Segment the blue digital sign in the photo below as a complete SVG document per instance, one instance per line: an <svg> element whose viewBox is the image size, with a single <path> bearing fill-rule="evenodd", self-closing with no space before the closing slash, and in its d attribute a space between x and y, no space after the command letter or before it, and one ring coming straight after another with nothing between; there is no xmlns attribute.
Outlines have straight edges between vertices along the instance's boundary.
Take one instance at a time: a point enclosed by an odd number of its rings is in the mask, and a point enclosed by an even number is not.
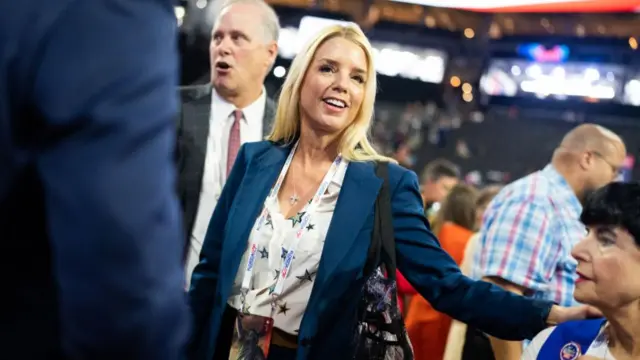
<svg viewBox="0 0 640 360"><path fill-rule="evenodd" d="M566 45L555 45L551 47L547 47L541 44L533 43L529 44L524 44L519 46L517 50L519 55L536 62L547 63L559 63L564 62L568 59L570 51Z"/></svg>

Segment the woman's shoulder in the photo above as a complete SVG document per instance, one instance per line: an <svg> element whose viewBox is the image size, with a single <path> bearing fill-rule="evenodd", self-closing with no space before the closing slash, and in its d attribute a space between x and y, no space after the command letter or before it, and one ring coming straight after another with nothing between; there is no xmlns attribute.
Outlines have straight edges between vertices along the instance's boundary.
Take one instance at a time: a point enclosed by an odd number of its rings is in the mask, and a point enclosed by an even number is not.
<svg viewBox="0 0 640 360"><path fill-rule="evenodd" d="M262 141L252 142L248 142L243 145L248 156L254 155L252 156L258 155L272 148L278 146L273 142L266 140Z"/></svg>
<svg viewBox="0 0 640 360"><path fill-rule="evenodd" d="M415 172L400 165L396 163L390 162L388 164L388 169L389 181L392 189L396 187L400 183L404 183L418 187L418 178Z"/></svg>
<svg viewBox="0 0 640 360"><path fill-rule="evenodd" d="M521 360L537 360L539 354L543 346L547 340L556 328L555 326L553 327L549 327L537 334L524 350Z"/></svg>
<svg viewBox="0 0 640 360"><path fill-rule="evenodd" d="M272 150L280 150L286 153L289 149L286 145L278 144L267 140L262 141L254 142L249 142L242 145L243 152L246 159L250 160L253 158L259 157L264 154Z"/></svg>

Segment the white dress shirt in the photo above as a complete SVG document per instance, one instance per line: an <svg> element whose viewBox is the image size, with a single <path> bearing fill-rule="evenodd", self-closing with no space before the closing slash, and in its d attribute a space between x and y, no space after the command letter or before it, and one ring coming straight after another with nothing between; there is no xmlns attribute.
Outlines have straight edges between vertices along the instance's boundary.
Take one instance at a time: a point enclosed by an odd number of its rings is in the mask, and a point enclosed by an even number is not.
<svg viewBox="0 0 640 360"><path fill-rule="evenodd" d="M276 311L274 317L274 327L296 336L309 300L319 265L325 240L346 171L349 166L342 166L333 178L325 193L321 198L317 208L311 216L304 232L297 245L289 274L284 282L282 292L276 302ZM239 311L242 307L240 293L249 255L249 245L257 240L258 249L252 274L252 290L247 293L245 301L249 313L269 317L271 314L272 298L270 290L275 284L285 256L290 246L296 239L295 233L299 226L304 209L296 216L286 219L281 212L276 197L271 203L268 197L265 203L268 211L267 222L257 231L253 228L244 254L234 282L228 304ZM223 268L223 271L236 271L236 269Z"/></svg>
<svg viewBox="0 0 640 360"><path fill-rule="evenodd" d="M200 195L196 217L192 232L186 270L187 287L190 282L192 272L199 261L199 256L210 219L226 181L226 174L228 147L230 131L234 121L233 112L238 108L220 97L214 89L212 95L209 132L207 141L206 154ZM258 99L248 106L242 109L243 118L240 124L240 133L241 143L261 141L263 137L263 121L266 98L266 92L263 88L262 93Z"/></svg>

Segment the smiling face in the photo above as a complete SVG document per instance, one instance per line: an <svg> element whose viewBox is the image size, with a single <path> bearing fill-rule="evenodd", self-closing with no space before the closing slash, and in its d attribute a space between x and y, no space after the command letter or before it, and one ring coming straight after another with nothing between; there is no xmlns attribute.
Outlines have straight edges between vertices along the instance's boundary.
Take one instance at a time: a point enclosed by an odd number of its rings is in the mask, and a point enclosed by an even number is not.
<svg viewBox="0 0 640 360"><path fill-rule="evenodd" d="M365 93L365 87L369 70L366 54L360 46L353 42L342 37L334 37L324 42L317 50L306 72L300 91L300 105L301 127L312 129L315 133L326 134L336 134L341 132L353 122L360 109Z"/></svg>

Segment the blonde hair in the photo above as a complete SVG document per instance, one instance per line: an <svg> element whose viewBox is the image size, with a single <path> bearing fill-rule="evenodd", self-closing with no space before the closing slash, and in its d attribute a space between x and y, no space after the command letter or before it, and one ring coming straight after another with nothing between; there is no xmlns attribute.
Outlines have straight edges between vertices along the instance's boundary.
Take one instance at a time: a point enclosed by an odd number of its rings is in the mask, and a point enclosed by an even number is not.
<svg viewBox="0 0 640 360"><path fill-rule="evenodd" d="M324 29L304 47L294 59L283 85L278 101L274 124L267 140L278 143L291 144L299 139L300 125L300 111L299 106L300 92L305 76L318 48L328 40L339 37L351 41L360 47L366 55L368 72L363 100L354 120L342 133L338 149L346 160L359 162L366 161L375 161L396 162L392 159L381 155L373 148L368 139L368 135L373 115L376 91L376 74L373 62L372 49L368 40L360 28L354 25L333 25Z"/></svg>

